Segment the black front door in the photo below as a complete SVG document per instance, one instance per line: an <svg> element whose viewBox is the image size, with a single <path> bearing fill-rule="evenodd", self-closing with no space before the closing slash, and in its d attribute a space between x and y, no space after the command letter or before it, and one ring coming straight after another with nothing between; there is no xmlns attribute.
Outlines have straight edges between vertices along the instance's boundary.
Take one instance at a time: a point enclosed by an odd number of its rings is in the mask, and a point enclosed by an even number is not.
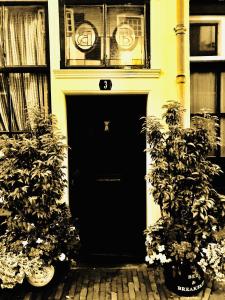
<svg viewBox="0 0 225 300"><path fill-rule="evenodd" d="M145 251L143 231L146 225L146 185L144 177L146 172L145 145L145 136L141 132L141 117L146 115L146 95L84 95L82 96L67 96L67 102L69 155L69 179L70 205L73 215L77 219L81 238L81 254L86 257L122 257L128 261L134 258L144 259Z"/></svg>

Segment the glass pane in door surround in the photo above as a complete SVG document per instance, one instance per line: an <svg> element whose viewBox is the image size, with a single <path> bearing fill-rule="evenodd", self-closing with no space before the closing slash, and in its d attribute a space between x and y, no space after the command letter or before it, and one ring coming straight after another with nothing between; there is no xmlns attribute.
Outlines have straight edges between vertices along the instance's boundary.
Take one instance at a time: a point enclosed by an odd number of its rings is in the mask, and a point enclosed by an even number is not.
<svg viewBox="0 0 225 300"><path fill-rule="evenodd" d="M104 37L103 22L103 6L87 6L67 6L65 12L65 66L97 66L102 64L103 56L103 42Z"/></svg>
<svg viewBox="0 0 225 300"><path fill-rule="evenodd" d="M116 6L107 6L107 40L106 49L108 61L108 65L124 65L128 66L137 65L144 65L145 59L145 34L144 30L145 26L145 13L144 6L135 6L118 5Z"/></svg>

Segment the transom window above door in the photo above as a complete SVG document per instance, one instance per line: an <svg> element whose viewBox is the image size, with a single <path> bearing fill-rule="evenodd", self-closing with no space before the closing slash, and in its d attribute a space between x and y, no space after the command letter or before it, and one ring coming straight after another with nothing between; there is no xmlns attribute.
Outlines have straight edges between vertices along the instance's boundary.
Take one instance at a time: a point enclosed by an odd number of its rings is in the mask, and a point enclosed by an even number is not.
<svg viewBox="0 0 225 300"><path fill-rule="evenodd" d="M103 3L85 4L71 4L72 1L64 1L64 31L60 30L63 36L62 43L62 67L98 67L121 68L125 67L136 68L144 68L149 67L149 47L147 44L147 37L148 35L146 23L147 8L146 3L140 4L123 4L111 4Z"/></svg>

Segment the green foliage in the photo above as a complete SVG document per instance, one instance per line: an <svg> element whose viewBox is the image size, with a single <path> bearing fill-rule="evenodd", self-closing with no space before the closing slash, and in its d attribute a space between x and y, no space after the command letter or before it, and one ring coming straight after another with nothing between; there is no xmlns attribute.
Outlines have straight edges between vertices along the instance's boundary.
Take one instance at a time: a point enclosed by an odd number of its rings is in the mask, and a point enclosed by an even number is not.
<svg viewBox="0 0 225 300"><path fill-rule="evenodd" d="M0 175L1 195L3 200L2 205L4 209L8 210L10 214L6 221L6 232L0 237L0 241L4 244L7 250L17 255L23 254L29 257L36 253L40 256L43 261L48 264L56 260L61 259L75 258L77 253L79 242L79 237L77 231L72 222L70 211L66 204L61 202L62 195L67 183L65 177L63 164L67 147L63 142L63 138L57 128L55 118L51 115L45 116L43 113L35 111L33 121L33 128L30 133L16 135L12 137L5 136L1 136L0 141L0 147L1 151L0 160Z"/></svg>
<svg viewBox="0 0 225 300"><path fill-rule="evenodd" d="M219 230L225 226L225 217L224 219L225 205L224 198L216 192L212 185L213 178L221 173L219 166L210 162L207 158L209 153L217 146L219 142L216 136L215 129L217 126L217 122L216 118L206 114L192 119L192 128L182 128L181 123L183 109L179 103L174 101L170 101L162 107L166 110L163 117L167 126L166 130L160 121L154 117L150 116L144 119L143 130L146 134L148 145L147 151L149 152L151 158L151 162L146 179L151 185L151 191L155 201L161 208L162 217L157 223L146 230L146 234L151 242L146 241L147 249L148 253L147 260L151 259L152 255L166 254L167 259L184 260L196 260L201 250L201 246L206 245L209 241L213 239L213 232L212 228ZM165 250L159 253L156 245L165 245ZM163 231L155 230L160 225ZM154 262L160 262L160 259L154 258ZM181 251L176 251L176 249L184 249Z"/></svg>
<svg viewBox="0 0 225 300"><path fill-rule="evenodd" d="M6 246L4 244L0 243L0 277L2 282L1 284L1 288L13 288L17 283L21 284L23 281L25 276L29 276L34 272L39 272L44 265L40 258L37 254L34 256L29 257L21 252L16 254L16 253L9 251L8 250Z"/></svg>

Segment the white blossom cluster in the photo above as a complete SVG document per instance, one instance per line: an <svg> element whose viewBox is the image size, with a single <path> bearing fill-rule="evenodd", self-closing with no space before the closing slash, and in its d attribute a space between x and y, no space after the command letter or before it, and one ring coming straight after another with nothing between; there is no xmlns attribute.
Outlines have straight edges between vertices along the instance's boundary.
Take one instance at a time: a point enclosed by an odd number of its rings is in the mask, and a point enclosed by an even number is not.
<svg viewBox="0 0 225 300"><path fill-rule="evenodd" d="M203 248L201 253L202 257L200 261L199 260L199 264L202 268L204 272L214 276L214 279L218 281L224 281L225 283L225 240L221 240L220 242L214 243L209 243L207 247L208 248Z"/></svg>
<svg viewBox="0 0 225 300"><path fill-rule="evenodd" d="M148 252L148 254L145 258L146 262L150 263L148 264L153 264L157 261L158 261L162 264L167 263L171 261L171 259L168 259L164 253L162 252L165 250L165 246L163 245L159 245L158 244L157 249L159 253L154 252L156 251L152 251L151 250L151 255L149 250ZM147 236L146 241L146 245L149 244L150 246L151 242L151 237Z"/></svg>

